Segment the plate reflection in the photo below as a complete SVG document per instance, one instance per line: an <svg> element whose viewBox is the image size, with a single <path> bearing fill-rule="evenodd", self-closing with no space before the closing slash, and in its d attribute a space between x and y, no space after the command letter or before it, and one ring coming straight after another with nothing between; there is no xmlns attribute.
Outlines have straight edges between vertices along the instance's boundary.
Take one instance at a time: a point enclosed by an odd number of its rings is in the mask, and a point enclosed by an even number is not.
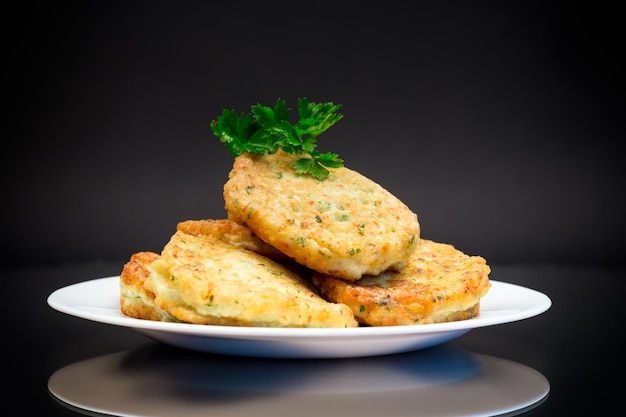
<svg viewBox="0 0 626 417"><path fill-rule="evenodd" d="M50 377L48 387L52 395L63 404L76 411L92 416L89 412L121 416L188 417L214 415L227 416L274 416L278 413L290 413L300 417L319 416L320 412L346 416L490 416L525 410L545 398L549 390L549 383L540 373L517 363L484 355L474 354L449 344L402 354L346 359L276 359L237 357L189 351L154 342L149 342L132 351L111 354L79 362L60 369Z"/></svg>

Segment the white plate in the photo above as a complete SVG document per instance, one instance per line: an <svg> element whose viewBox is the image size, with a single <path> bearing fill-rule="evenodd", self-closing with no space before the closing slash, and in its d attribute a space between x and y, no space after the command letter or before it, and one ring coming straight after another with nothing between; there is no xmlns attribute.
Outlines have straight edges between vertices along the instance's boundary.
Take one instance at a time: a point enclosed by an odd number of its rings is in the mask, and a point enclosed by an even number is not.
<svg viewBox="0 0 626 417"><path fill-rule="evenodd" d="M330 358L374 356L413 351L440 344L460 336L472 329L522 320L541 314L550 308L552 302L548 296L535 290L512 284L491 280L492 285L488 293L481 301L480 316L473 319L444 323L401 326L346 328L276 328L200 325L196 324L161 322L137 319L125 316L121 313L119 301L119 275L74 284L54 291L48 298L48 304L56 310L77 317L102 323L132 328L151 338L170 345L198 351L252 357L295 358Z"/></svg>

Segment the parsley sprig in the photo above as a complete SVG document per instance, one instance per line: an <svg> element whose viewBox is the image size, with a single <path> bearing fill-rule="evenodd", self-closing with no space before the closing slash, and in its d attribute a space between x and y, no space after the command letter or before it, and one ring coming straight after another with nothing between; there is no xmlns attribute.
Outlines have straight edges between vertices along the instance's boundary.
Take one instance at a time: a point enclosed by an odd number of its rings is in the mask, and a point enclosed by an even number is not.
<svg viewBox="0 0 626 417"><path fill-rule="evenodd" d="M299 118L294 125L289 121L290 111L284 99L277 99L274 108L257 104L251 107L251 114L238 114L233 110L225 109L217 119L211 121L211 128L214 133L226 147L230 154L236 157L243 153L268 154L274 153L281 149L289 154L307 155L297 160L294 167L295 171L300 174L309 174L320 180L325 179L329 174L327 167L336 168L343 166L343 160L334 153L320 153L317 149L317 137L344 117L336 111L341 107L331 102L321 103L310 102L305 98L299 98L298 103L298 114Z"/></svg>

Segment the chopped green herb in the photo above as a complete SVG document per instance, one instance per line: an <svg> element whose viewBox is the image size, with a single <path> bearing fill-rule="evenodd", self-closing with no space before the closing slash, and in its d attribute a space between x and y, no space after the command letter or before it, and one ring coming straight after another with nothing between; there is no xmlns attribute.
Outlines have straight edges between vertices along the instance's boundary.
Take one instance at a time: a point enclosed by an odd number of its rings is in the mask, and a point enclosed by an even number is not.
<svg viewBox="0 0 626 417"><path fill-rule="evenodd" d="M328 168L338 168L343 166L343 160L333 153L320 153L317 149L317 137L344 117L336 111L342 106L330 102L322 103L309 102L306 98L299 98L298 103L298 120L294 125L289 121L290 110L283 99L277 99L274 108L257 104L251 107L251 114L238 114L233 110L224 109L221 115L211 122L210 126L213 132L226 147L230 154L236 157L246 152L258 154L269 154L274 153L281 149L287 153L299 155L309 155L297 160L294 167L295 171L300 174L309 174L320 180L325 179L329 173Z"/></svg>
<svg viewBox="0 0 626 417"><path fill-rule="evenodd" d="M209 298L209 302L204 305L211 307L209 306L213 306L214 297L213 293Z"/></svg>
<svg viewBox="0 0 626 417"><path fill-rule="evenodd" d="M359 248L351 248L351 249L347 251L347 254L351 256L353 256L361 252L361 249Z"/></svg>

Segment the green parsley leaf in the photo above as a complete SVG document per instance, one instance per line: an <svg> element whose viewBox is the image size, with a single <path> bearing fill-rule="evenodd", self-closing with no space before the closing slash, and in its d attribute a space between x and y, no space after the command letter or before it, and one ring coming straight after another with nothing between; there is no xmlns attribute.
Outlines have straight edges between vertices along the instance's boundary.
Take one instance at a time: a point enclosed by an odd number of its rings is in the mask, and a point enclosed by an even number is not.
<svg viewBox="0 0 626 417"><path fill-rule="evenodd" d="M286 101L278 98L273 108L257 104L251 107L251 114L238 114L233 110L225 109L210 125L213 132L226 147L229 153L235 157L244 153L267 154L275 153L280 149L287 153L305 156L296 161L294 169L297 174L309 174L320 180L325 179L329 173L328 168L338 168L343 166L343 160L334 153L320 153L317 149L317 137L337 122L342 119L343 115L337 112L341 106L331 102L323 103L316 103L310 102L305 98L299 98L298 103L298 121L294 124L289 121L291 111L286 105Z"/></svg>

